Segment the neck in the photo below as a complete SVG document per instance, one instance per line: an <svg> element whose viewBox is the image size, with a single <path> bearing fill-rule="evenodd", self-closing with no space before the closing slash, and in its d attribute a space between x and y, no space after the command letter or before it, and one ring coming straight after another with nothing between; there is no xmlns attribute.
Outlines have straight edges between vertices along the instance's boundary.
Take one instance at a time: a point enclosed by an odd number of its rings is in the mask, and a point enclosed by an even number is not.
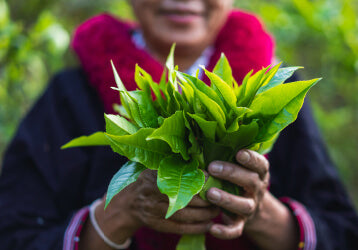
<svg viewBox="0 0 358 250"><path fill-rule="evenodd" d="M177 44L175 50L174 55L174 59L175 65L178 65L180 71L185 71L189 69L196 61L202 54L203 52L209 45L199 46L193 47L195 46L183 46ZM147 46L150 54L155 58L163 65L164 65L168 56L170 49L171 45L153 45L146 39L148 41Z"/></svg>

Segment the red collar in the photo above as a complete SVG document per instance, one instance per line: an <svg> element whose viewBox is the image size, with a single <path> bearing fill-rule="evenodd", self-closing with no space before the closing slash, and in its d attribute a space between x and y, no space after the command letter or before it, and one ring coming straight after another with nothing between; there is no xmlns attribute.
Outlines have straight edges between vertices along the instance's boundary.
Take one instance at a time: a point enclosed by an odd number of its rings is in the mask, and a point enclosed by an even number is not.
<svg viewBox="0 0 358 250"><path fill-rule="evenodd" d="M150 56L146 51L137 48L132 41L131 36L131 30L133 30L134 24L123 22L107 14L103 14L92 18L80 25L75 32L72 43L73 48L79 58L82 66L86 73L90 83L97 91L104 105L105 112L109 113L113 113L112 104L119 101L118 92L111 89L110 87L115 85L113 74L110 65L112 59L119 73L128 90L133 90L137 87L134 81L134 74L135 64L137 63L145 70L150 73L155 81L159 81L163 68L161 64ZM229 16L227 22L219 33L216 41L214 45L215 51L211 58L207 69L212 70L221 53L225 53L233 69L233 73L236 80L240 82L243 78L251 69L258 70L271 63L273 56L274 44L272 38L263 29L260 23L256 17L250 14L239 11L233 11Z"/></svg>

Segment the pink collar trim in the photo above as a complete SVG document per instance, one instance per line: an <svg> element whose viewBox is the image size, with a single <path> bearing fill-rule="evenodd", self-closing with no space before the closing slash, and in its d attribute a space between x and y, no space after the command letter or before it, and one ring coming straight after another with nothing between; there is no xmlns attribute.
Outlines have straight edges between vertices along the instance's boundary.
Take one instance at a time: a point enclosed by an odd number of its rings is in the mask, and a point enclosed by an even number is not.
<svg viewBox="0 0 358 250"><path fill-rule="evenodd" d="M105 112L109 113L113 113L112 105L118 101L118 93L109 87L115 86L112 70L110 66L110 60L113 60L119 74L126 86L130 90L134 90L136 86L134 79L135 64L137 63L145 70L152 75L155 81L159 81L163 68L161 64L150 56L146 51L137 48L134 44L131 38L131 32L136 24L123 22L107 14L103 14L92 18L80 25L75 32L72 42L72 47L76 53L91 85L95 88L104 105ZM240 82L243 78L251 69L258 70L272 62L274 47L274 42L270 35L263 30L262 26L256 17L250 14L240 11L233 11L229 16L227 22L219 33L216 41L214 45L215 50L207 66L208 70L212 70L221 53L225 53L233 69L235 79Z"/></svg>

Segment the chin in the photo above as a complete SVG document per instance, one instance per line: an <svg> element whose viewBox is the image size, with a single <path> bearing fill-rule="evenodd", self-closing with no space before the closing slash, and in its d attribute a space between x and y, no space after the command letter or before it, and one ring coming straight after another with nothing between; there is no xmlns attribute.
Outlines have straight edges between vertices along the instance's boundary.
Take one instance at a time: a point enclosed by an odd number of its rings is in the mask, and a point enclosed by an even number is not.
<svg viewBox="0 0 358 250"><path fill-rule="evenodd" d="M180 32L173 32L167 33L163 32L159 33L156 39L158 41L162 41L161 43L166 47L170 46L174 43L176 43L176 50L178 50L187 49L189 53L189 51L196 48L205 48L210 45L212 44L212 39L208 36L206 32L202 31L196 31L182 32L178 31Z"/></svg>

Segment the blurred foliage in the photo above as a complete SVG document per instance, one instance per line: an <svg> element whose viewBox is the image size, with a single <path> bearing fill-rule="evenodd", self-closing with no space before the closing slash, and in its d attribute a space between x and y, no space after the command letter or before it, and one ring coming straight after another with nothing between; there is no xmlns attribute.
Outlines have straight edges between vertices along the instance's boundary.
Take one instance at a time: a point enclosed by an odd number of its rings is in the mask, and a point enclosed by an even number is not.
<svg viewBox="0 0 358 250"><path fill-rule="evenodd" d="M313 110L333 158L343 179L358 206L358 185L355 181L358 177L358 157L356 151L358 147L358 96L358 0L261 0L241 1L235 0L235 6L256 13L260 16L267 28L276 37L277 57L288 65L304 65L306 70L300 70L304 78L311 78L321 76L325 79L313 89L310 95ZM5 147L15 130L19 120L42 91L51 75L63 67L75 64L75 59L67 50L71 33L76 26L91 16L104 11L110 12L130 20L134 17L126 0L104 0L100 1L90 0L12 0L7 2L0 0L0 158Z"/></svg>

